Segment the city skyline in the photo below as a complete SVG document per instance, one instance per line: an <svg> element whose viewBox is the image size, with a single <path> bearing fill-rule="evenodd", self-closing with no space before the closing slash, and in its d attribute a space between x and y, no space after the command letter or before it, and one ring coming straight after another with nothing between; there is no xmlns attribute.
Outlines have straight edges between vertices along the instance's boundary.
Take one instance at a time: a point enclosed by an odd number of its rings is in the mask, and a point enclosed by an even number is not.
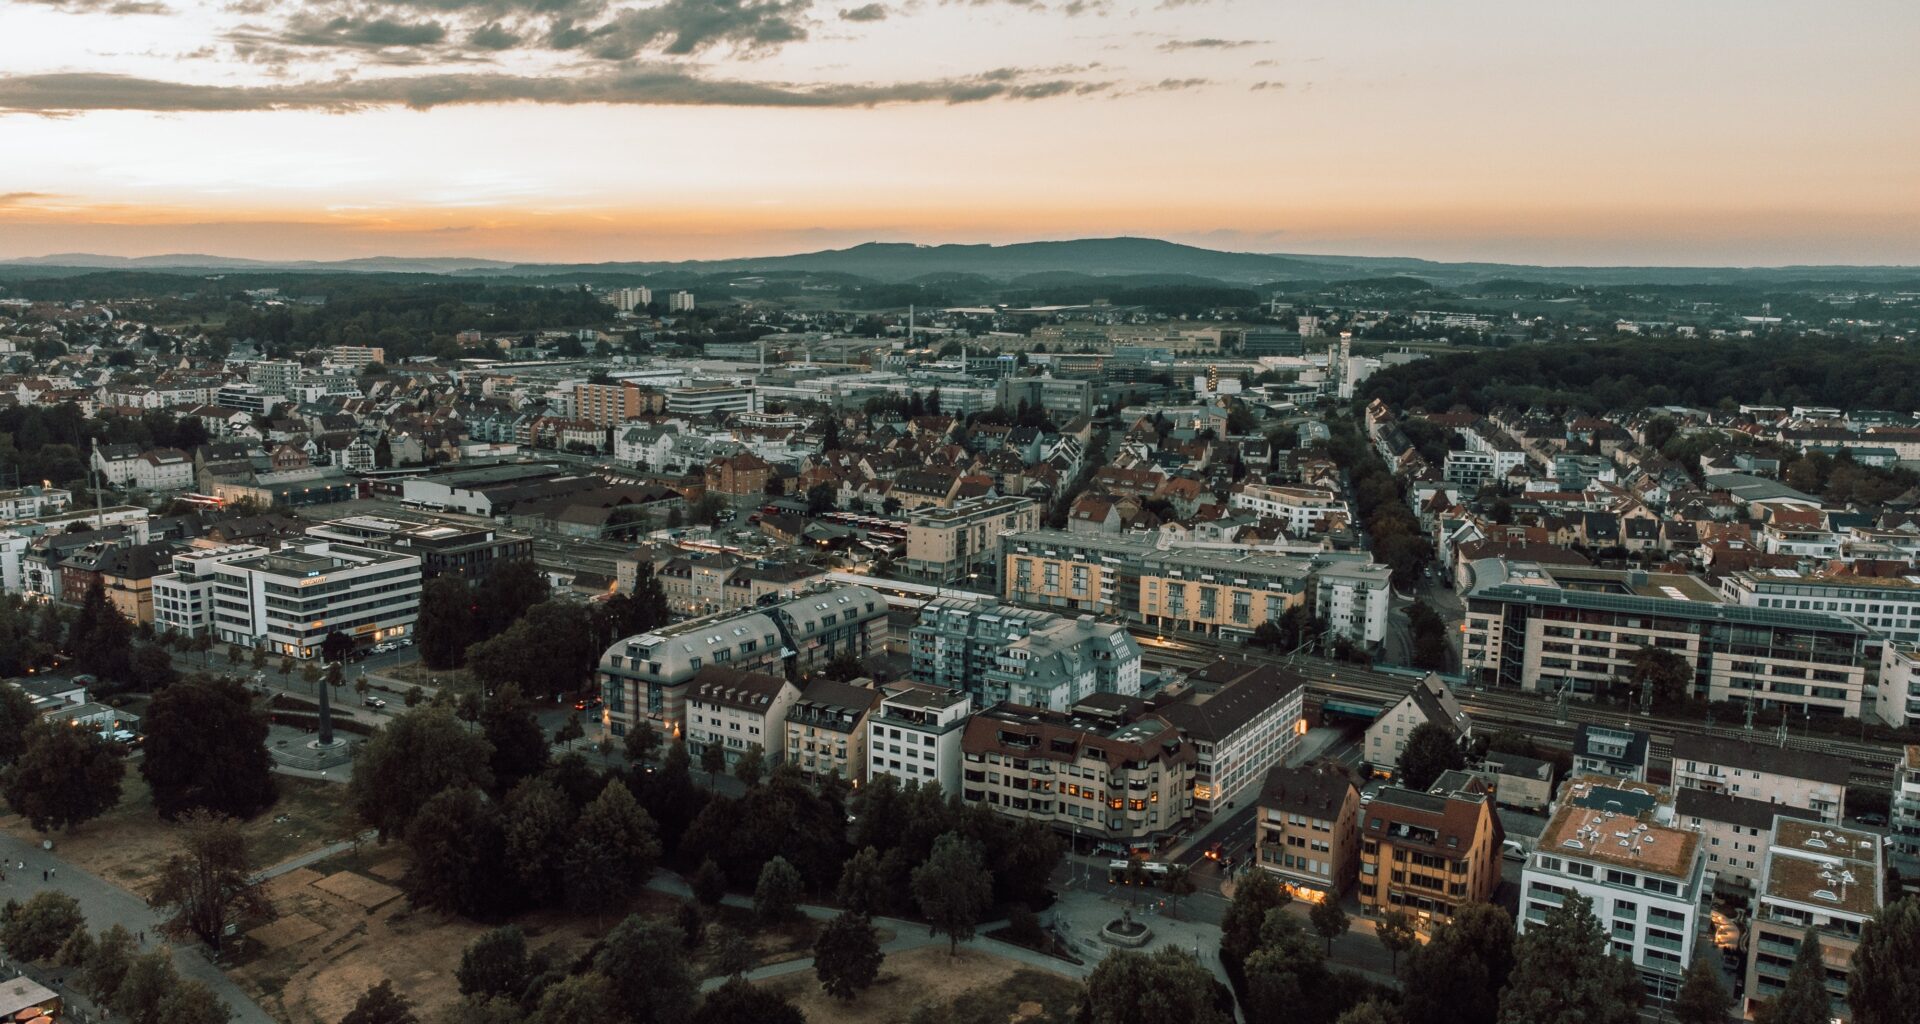
<svg viewBox="0 0 1920 1024"><path fill-rule="evenodd" d="M0 178L0 259L82 251L125 256L188 252L269 259L446 256L573 262L763 256L885 240L941 244L1140 234L1227 250L1563 264L1920 264L1920 136L1885 126L1885 114L1920 102L1920 78L1902 48L1920 26L1913 6L1866 0L1836 12L1796 3L1613 4L1604 10L1492 0L1425 9L1371 1L1330 8L1233 0L825 3L812 0L423 0L350 3L261 0L14 0L0 8L0 127L10 159Z"/></svg>

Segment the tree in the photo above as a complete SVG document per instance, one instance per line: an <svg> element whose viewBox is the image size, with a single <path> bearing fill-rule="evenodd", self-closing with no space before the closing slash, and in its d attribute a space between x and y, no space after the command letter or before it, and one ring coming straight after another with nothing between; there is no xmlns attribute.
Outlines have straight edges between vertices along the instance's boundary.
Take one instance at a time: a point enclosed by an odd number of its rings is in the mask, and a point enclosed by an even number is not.
<svg viewBox="0 0 1920 1024"><path fill-rule="evenodd" d="M355 759L347 799L361 818L378 829L382 839L401 834L426 802L442 791L469 785L483 788L490 785L491 746L484 738L472 734L445 708L428 705L406 712L384 725L363 745Z"/></svg>
<svg viewBox="0 0 1920 1024"><path fill-rule="evenodd" d="M545 577L529 557L495 564L474 589L474 603L480 636L496 636L521 619L529 609L549 598L549 587Z"/></svg>
<svg viewBox="0 0 1920 1024"><path fill-rule="evenodd" d="M1237 986L1243 979L1241 972L1246 958L1260 946L1262 929L1269 913L1291 902L1291 895L1265 870L1256 870L1248 873L1238 882L1234 897L1222 920L1220 954L1223 965Z"/></svg>
<svg viewBox="0 0 1920 1024"><path fill-rule="evenodd" d="M196 979L178 979L173 987L164 994L156 1009L156 1019L163 1024L225 1024L232 1019L233 1013L206 984Z"/></svg>
<svg viewBox="0 0 1920 1024"><path fill-rule="evenodd" d="M623 739L624 752L630 762L639 764L649 762L660 745L660 735L649 720L642 718L628 729Z"/></svg>
<svg viewBox="0 0 1920 1024"><path fill-rule="evenodd" d="M85 921L77 901L71 896L56 890L42 890L13 910L0 926L0 944L4 945L8 956L16 960L35 961L49 960L57 954L75 929L85 927Z"/></svg>
<svg viewBox="0 0 1920 1024"><path fill-rule="evenodd" d="M929 922L933 933L946 932L950 939L950 955L956 954L958 942L971 938L975 928L991 901L993 881L983 863L979 846L959 832L948 832L938 837L927 860L911 872L911 887L918 906Z"/></svg>
<svg viewBox="0 0 1920 1024"><path fill-rule="evenodd" d="M66 650L73 655L75 669L95 675L106 682L126 682L132 675L131 650L132 629L124 617L108 600L101 577L95 574L84 594L79 611L69 627L66 640Z"/></svg>
<svg viewBox="0 0 1920 1024"><path fill-rule="evenodd" d="M1733 1014L1734 999L1720 978L1720 973L1707 959L1699 958L1690 965L1671 1009L1678 1024L1725 1024Z"/></svg>
<svg viewBox="0 0 1920 1024"><path fill-rule="evenodd" d="M533 975L524 934L516 924L493 929L482 934L465 947L455 974L461 995L500 996L518 1000Z"/></svg>
<svg viewBox="0 0 1920 1024"><path fill-rule="evenodd" d="M615 1024L622 1019L617 1008L611 980L599 974L588 973L570 976L556 983L545 990L531 1019L532 1024Z"/></svg>
<svg viewBox="0 0 1920 1024"><path fill-rule="evenodd" d="M364 991L348 1013L340 1019L340 1024L421 1024L406 996L394 990L394 981L380 977L380 984Z"/></svg>
<svg viewBox="0 0 1920 1024"><path fill-rule="evenodd" d="M130 680L135 689L146 692L157 692L171 685L180 678L173 665L171 654L158 643L139 645L133 652L130 665Z"/></svg>
<svg viewBox="0 0 1920 1024"><path fill-rule="evenodd" d="M139 769L152 790L156 810L169 821L197 808L239 818L250 818L272 804L277 796L266 740L269 728L263 714L254 707L250 694L236 681L201 677L171 685L153 697L146 718L145 756Z"/></svg>
<svg viewBox="0 0 1920 1024"><path fill-rule="evenodd" d="M492 779L492 793L503 794L511 790L523 780L539 774L549 764L550 750L531 703L524 699L517 684L508 683L493 694L480 709L478 720L483 735L492 748L488 763Z"/></svg>
<svg viewBox="0 0 1920 1024"><path fill-rule="evenodd" d="M1633 655L1631 680L1643 705L1662 710L1686 704L1690 698L1693 685L1693 671L1683 658L1671 651L1661 648L1648 646L1640 649Z"/></svg>
<svg viewBox="0 0 1920 1024"><path fill-rule="evenodd" d="M1499 1024L1634 1024L1643 992L1634 966L1611 955L1609 936L1591 912L1591 901L1577 894L1567 894L1561 905L1548 911L1543 924L1530 928L1516 940L1514 966L1500 998Z"/></svg>
<svg viewBox="0 0 1920 1024"><path fill-rule="evenodd" d="M606 936L593 963L594 969L612 980L615 1006L625 1020L666 1024L684 1024L692 1011L697 985L686 962L678 929L664 920L629 916Z"/></svg>
<svg viewBox="0 0 1920 1024"><path fill-rule="evenodd" d="M700 766L709 775L710 785L716 780L717 774L726 768L726 755L724 747L716 741L709 741L702 748L700 754Z"/></svg>
<svg viewBox="0 0 1920 1024"><path fill-rule="evenodd" d="M691 1017L691 1024L806 1024L806 1018L798 1008L777 993L753 985L740 978L733 978L708 994Z"/></svg>
<svg viewBox="0 0 1920 1024"><path fill-rule="evenodd" d="M1197 1024L1230 1024L1231 1020L1215 1003L1213 976L1187 952L1174 947L1164 947L1149 954L1120 949L1108 954L1087 978L1081 1020L1088 1024L1163 1024L1172 1020Z"/></svg>
<svg viewBox="0 0 1920 1024"><path fill-rule="evenodd" d="M714 940L713 966L721 977L739 977L753 969L759 962L758 952L744 934L733 929L721 927Z"/></svg>
<svg viewBox="0 0 1920 1024"><path fill-rule="evenodd" d="M411 856L402 883L412 904L482 918L492 916L524 896L514 887L499 885L501 877L511 873L505 861L505 834L497 810L480 790L470 787L445 789L428 800L405 826L405 842Z"/></svg>
<svg viewBox="0 0 1920 1024"><path fill-rule="evenodd" d="M872 923L863 914L843 913L822 927L814 947L814 970L824 990L833 997L850 1002L856 998L858 992L873 985L884 958Z"/></svg>
<svg viewBox="0 0 1920 1024"><path fill-rule="evenodd" d="M1403 1024L1406 1018L1390 1003L1378 998L1370 998L1348 1009L1337 1019L1336 1024Z"/></svg>
<svg viewBox="0 0 1920 1024"><path fill-rule="evenodd" d="M477 600L467 582L455 576L442 574L423 583L415 637L421 659L427 668L437 670L451 669L463 663L467 649L479 638L476 629L478 614Z"/></svg>
<svg viewBox="0 0 1920 1024"><path fill-rule="evenodd" d="M1392 956L1392 971L1397 976L1398 956L1414 947L1418 939L1413 920L1405 911L1393 910L1384 915L1378 924L1376 931L1377 938Z"/></svg>
<svg viewBox="0 0 1920 1024"><path fill-rule="evenodd" d="M1883 906L1864 926L1849 981L1848 1000L1856 1024L1913 1024L1920 1006L1920 902L1909 896Z"/></svg>
<svg viewBox="0 0 1920 1024"><path fill-rule="evenodd" d="M575 827L576 837L566 863L566 875L570 883L570 900L578 912L599 907L623 908L656 867L661 851L654 820L636 802L631 791L620 779L609 779L599 796L584 808Z"/></svg>
<svg viewBox="0 0 1920 1024"><path fill-rule="evenodd" d="M1160 881L1160 890L1173 901L1172 906L1177 909L1183 898L1197 891L1197 886L1187 865L1175 863L1169 866L1167 871Z"/></svg>
<svg viewBox="0 0 1920 1024"><path fill-rule="evenodd" d="M555 742L564 743L570 750L572 743L584 736L584 730L578 718L570 716L555 733Z"/></svg>
<svg viewBox="0 0 1920 1024"><path fill-rule="evenodd" d="M134 960L136 943L134 935L121 925L115 924L100 934L90 954L82 965L78 981L79 986L94 1002L105 1003L117 992Z"/></svg>
<svg viewBox="0 0 1920 1024"><path fill-rule="evenodd" d="M723 871L712 858L708 857L703 860L690 879L690 888L698 901L709 906L718 906L723 899L727 888L727 880Z"/></svg>
<svg viewBox="0 0 1920 1024"><path fill-rule="evenodd" d="M767 862L760 874L755 889L753 899L755 915L768 924L778 924L792 919L797 915L799 899L802 893L803 883L797 870L783 858L776 856Z"/></svg>
<svg viewBox="0 0 1920 1024"><path fill-rule="evenodd" d="M95 940L83 921L70 932L55 955L56 965L68 967L81 967L91 958L95 949Z"/></svg>
<svg viewBox="0 0 1920 1024"><path fill-rule="evenodd" d="M1754 1019L1762 1024L1829 1024L1834 1014L1826 988L1827 974L1818 929L1811 929L1802 938L1797 953L1779 994L1761 1004Z"/></svg>
<svg viewBox="0 0 1920 1024"><path fill-rule="evenodd" d="M1465 768L1465 756L1452 732L1444 726L1431 722L1425 722L1415 727L1408 735L1405 747L1399 758L1398 771L1400 785L1410 789L1424 792L1446 771Z"/></svg>
<svg viewBox="0 0 1920 1024"><path fill-rule="evenodd" d="M567 879L566 863L575 840L574 827L577 814L573 800L549 777L526 779L507 796L502 813L507 862L531 903L538 906L550 905L563 895Z"/></svg>
<svg viewBox="0 0 1920 1024"><path fill-rule="evenodd" d="M1514 929L1512 919L1502 908L1491 904L1471 902L1458 906L1451 920L1437 928L1429 942L1414 951L1403 988L1405 995L1404 1015L1410 1020L1443 1024L1487 1024L1497 1018L1499 995L1512 970Z"/></svg>
<svg viewBox="0 0 1920 1024"><path fill-rule="evenodd" d="M1308 915L1311 926L1326 942L1326 955L1331 957L1331 945L1334 940L1347 932L1351 923L1348 916L1333 897L1329 897L1311 908Z"/></svg>
<svg viewBox="0 0 1920 1024"><path fill-rule="evenodd" d="M510 683L518 683L528 694L538 697L556 696L578 689L590 676L595 663L603 650L592 611L583 605L562 601L549 601L533 606L509 626L468 647L466 660L471 672L491 691Z"/></svg>
<svg viewBox="0 0 1920 1024"><path fill-rule="evenodd" d="M25 817L34 830L70 829L102 814L118 804L125 765L116 751L93 730L41 724L31 728L23 752L0 776L0 790L11 809Z"/></svg>
<svg viewBox="0 0 1920 1024"><path fill-rule="evenodd" d="M764 758L759 747L751 747L742 753L734 767L734 775L749 789L759 784L764 774L765 768Z"/></svg>
<svg viewBox="0 0 1920 1024"><path fill-rule="evenodd" d="M245 837L234 820L203 810L194 810L182 819L182 849L163 865L151 901L171 916L163 927L172 935L191 935L217 950L229 925L245 918L270 916L273 909L261 885L254 880Z"/></svg>

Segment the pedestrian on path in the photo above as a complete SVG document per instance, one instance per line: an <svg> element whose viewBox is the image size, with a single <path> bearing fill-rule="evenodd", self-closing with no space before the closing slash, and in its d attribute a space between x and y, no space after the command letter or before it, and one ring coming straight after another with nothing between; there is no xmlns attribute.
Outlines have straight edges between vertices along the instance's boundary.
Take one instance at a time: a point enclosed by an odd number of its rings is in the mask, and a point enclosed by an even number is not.
<svg viewBox="0 0 1920 1024"><path fill-rule="evenodd" d="M46 882L50 880L50 875L48 869L43 869L43 882Z"/></svg>

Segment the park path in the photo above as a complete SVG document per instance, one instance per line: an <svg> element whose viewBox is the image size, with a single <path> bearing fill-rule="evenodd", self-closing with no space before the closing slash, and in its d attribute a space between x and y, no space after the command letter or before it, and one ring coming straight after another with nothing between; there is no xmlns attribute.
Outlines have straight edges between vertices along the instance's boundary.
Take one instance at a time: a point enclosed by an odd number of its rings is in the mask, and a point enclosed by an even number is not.
<svg viewBox="0 0 1920 1024"><path fill-rule="evenodd" d="M51 889L66 893L77 901L90 929L99 932L117 923L133 933L146 933L148 944L158 942L161 918L140 898L63 860L56 852L42 849L40 845L0 832L0 861L6 865L6 880L0 883L0 897L23 901L40 891ZM238 1024L277 1024L273 1019L209 960L198 946L176 946L173 961L181 975L203 982L234 1011L232 1020ZM66 972L50 972L62 995L71 993L59 980ZM42 881L42 871L52 871L51 879ZM46 981L48 972L35 971L35 975Z"/></svg>
<svg viewBox="0 0 1920 1024"><path fill-rule="evenodd" d="M960 943L962 947L995 955L1043 970L1082 979L1093 969L1091 964L1078 965L1009 943L985 937L985 933L1005 927L1008 921L1000 920L979 924L974 938ZM925 923L887 917L873 917L873 925L893 933L894 937L881 945L882 953L891 954L948 943L947 936L932 934ZM745 975L746 980L755 981L811 970L814 964L811 956L758 967ZM648 888L677 898L693 899L691 889L681 877L667 872L658 872L648 881ZM844 912L841 908L812 904L801 904L798 909L807 917L822 921L834 919ZM728 894L721 900L725 906L750 909L753 901L744 895ZM701 987L704 992L717 988L729 979L724 977L704 979Z"/></svg>

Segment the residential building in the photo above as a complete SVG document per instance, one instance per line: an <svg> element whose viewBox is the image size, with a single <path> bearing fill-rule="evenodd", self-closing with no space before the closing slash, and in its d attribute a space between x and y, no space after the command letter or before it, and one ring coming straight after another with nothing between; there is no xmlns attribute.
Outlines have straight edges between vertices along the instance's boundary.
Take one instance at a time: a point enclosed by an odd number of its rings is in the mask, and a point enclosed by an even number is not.
<svg viewBox="0 0 1920 1024"><path fill-rule="evenodd" d="M71 505L72 493L66 489L47 486L30 486L16 489L0 490L0 522L42 518L64 512Z"/></svg>
<svg viewBox="0 0 1920 1024"><path fill-rule="evenodd" d="M990 496L964 499L947 508L921 507L906 514L906 554L896 567L903 577L942 583L963 583L991 591L999 577L1000 550L999 539L1005 535L1038 529L1042 520L1042 507L1030 498Z"/></svg>
<svg viewBox="0 0 1920 1024"><path fill-rule="evenodd" d="M779 625L787 647L791 673L799 677L818 673L843 655L862 662L885 651L888 626L888 606L883 596L865 587L852 586L813 591L767 607L770 614Z"/></svg>
<svg viewBox="0 0 1920 1024"><path fill-rule="evenodd" d="M1603 776L1630 781L1646 782L1649 759L1650 735L1644 731L1581 723L1576 732L1572 753L1571 774L1575 776Z"/></svg>
<svg viewBox="0 0 1920 1024"><path fill-rule="evenodd" d="M783 676L711 664L700 669L687 688L686 736L689 752L697 756L713 745L722 748L728 765L736 764L749 750L759 750L767 767L780 763L785 752L786 716L801 691Z"/></svg>
<svg viewBox="0 0 1920 1024"><path fill-rule="evenodd" d="M960 792L964 731L972 712L971 700L964 691L908 680L882 685L877 709L870 714L867 725L867 779L889 774L905 784L937 785L949 796Z"/></svg>
<svg viewBox="0 0 1920 1024"><path fill-rule="evenodd" d="M1903 758L1895 767L1892 782L1889 821L1889 836L1891 853L1903 875L1920 874L1920 746L1910 744L1903 747Z"/></svg>
<svg viewBox="0 0 1920 1024"><path fill-rule="evenodd" d="M1260 785L1274 767L1284 764L1296 749L1306 727L1303 711L1304 679L1286 668L1264 663L1258 665L1222 660L1191 673L1180 702L1156 704L1159 715L1174 724L1194 747L1193 811L1206 818L1233 810Z"/></svg>
<svg viewBox="0 0 1920 1024"><path fill-rule="evenodd" d="M832 777L857 786L866 778L868 717L882 697L869 680L851 683L818 677L807 684L786 713L785 758L815 783Z"/></svg>
<svg viewBox="0 0 1920 1024"><path fill-rule="evenodd" d="M1852 763L1840 756L1752 741L1681 732L1673 737L1671 782L1676 789L1698 789L1713 793L1722 793L1809 810L1825 823L1837 824L1844 820L1846 792Z"/></svg>
<svg viewBox="0 0 1920 1024"><path fill-rule="evenodd" d="M211 626L218 641L246 646L264 646L270 653L302 659L318 657L320 643L330 634L338 631L365 645L411 635L418 616L421 590L421 560L415 556L329 542L307 542L251 557L211 563L205 567L214 575Z"/></svg>
<svg viewBox="0 0 1920 1024"><path fill-rule="evenodd" d="M1816 939L1820 944L1833 1020L1846 1024L1853 1019L1846 997L1854 958L1864 926L1884 904L1884 868L1879 835L1790 818L1776 815L1750 924L1744 1010L1752 1018L1762 1002L1780 994L1802 942Z"/></svg>
<svg viewBox="0 0 1920 1024"><path fill-rule="evenodd" d="M1255 828L1255 864L1274 875L1295 899L1315 903L1339 899L1359 872L1359 836L1360 794L1352 779L1336 765L1322 764L1303 768L1275 767L1268 772L1260 793Z"/></svg>
<svg viewBox="0 0 1920 1024"><path fill-rule="evenodd" d="M1388 706L1366 729L1363 740L1362 757L1378 774L1397 768L1409 735L1419 726L1431 723L1447 730L1463 748L1472 739L1472 722L1447 685L1437 674L1430 673L1421 679L1411 682L1405 694Z"/></svg>
<svg viewBox="0 0 1920 1024"><path fill-rule="evenodd" d="M185 490L194 486L195 474L192 459L188 454L177 449L154 449L142 453L133 461L131 482L134 487L150 492L161 492Z"/></svg>
<svg viewBox="0 0 1920 1024"><path fill-rule="evenodd" d="M1454 911L1464 903L1490 901L1499 884L1505 833L1488 793L1466 789L1432 794L1388 785L1359 810L1360 860L1357 893L1363 913L1373 918L1398 909L1411 915L1420 934L1430 935L1433 928L1451 921Z"/></svg>
<svg viewBox="0 0 1920 1024"><path fill-rule="evenodd" d="M1315 616L1327 622L1329 637L1345 639L1356 646L1371 648L1384 642L1390 612L1391 568L1377 563L1338 562L1326 566L1314 574Z"/></svg>
<svg viewBox="0 0 1920 1024"><path fill-rule="evenodd" d="M678 290L668 296L668 313L691 312L695 307L695 298L692 292L684 290Z"/></svg>
<svg viewBox="0 0 1920 1024"><path fill-rule="evenodd" d="M967 806L982 806L1011 817L1036 821L1118 851L1149 850L1190 820L1194 753L1175 726L1134 698L1100 695L1061 713L1004 702L972 716L964 730L961 798Z"/></svg>
<svg viewBox="0 0 1920 1024"><path fill-rule="evenodd" d="M646 394L639 383L632 381L614 381L606 383L575 383L572 389L574 418L590 423L601 428L616 427L628 420L638 417L647 411Z"/></svg>
<svg viewBox="0 0 1920 1024"><path fill-rule="evenodd" d="M1818 821L1814 812L1723 792L1717 793L1701 789L1683 788L1674 792L1675 824L1699 833L1707 856L1707 870L1716 875L1716 888L1729 890L1746 899L1754 894L1765 864L1776 815Z"/></svg>
<svg viewBox="0 0 1920 1024"><path fill-rule="evenodd" d="M1497 806L1514 808L1529 812L1545 812L1551 804L1554 791L1555 774L1552 762L1506 752L1489 751L1483 757L1475 774L1492 786Z"/></svg>
<svg viewBox="0 0 1920 1024"><path fill-rule="evenodd" d="M1351 514L1347 504L1332 491L1316 488L1281 486L1247 482L1235 488L1229 498L1229 507L1251 511L1262 516L1282 520L1289 534L1298 537L1351 522Z"/></svg>
<svg viewBox="0 0 1920 1024"><path fill-rule="evenodd" d="M325 361L331 365L358 368L362 368L373 363L384 364L386 360L384 348L377 346L345 345L336 345L329 349Z"/></svg>
<svg viewBox="0 0 1920 1024"><path fill-rule="evenodd" d="M1874 690L1874 715L1882 722L1895 727L1920 725L1920 644L1888 642L1882 645L1878 680Z"/></svg>
<svg viewBox="0 0 1920 1024"><path fill-rule="evenodd" d="M193 636L204 634L211 628L213 607L212 595L216 579L211 567L215 564L254 558L268 553L268 549L254 545L235 544L194 548L173 554L171 571L155 576L151 585L154 621L157 630Z"/></svg>
<svg viewBox="0 0 1920 1024"><path fill-rule="evenodd" d="M1633 675L1633 659L1647 646L1671 651L1689 665L1696 680L1693 696L1752 704L1758 709L1784 708L1791 716L1857 716L1866 690L1870 630L1828 612L1752 607L1727 603L1713 587L1693 576L1510 561L1494 558L1471 562L1462 650L1465 669L1490 685L1594 695Z"/></svg>
<svg viewBox="0 0 1920 1024"><path fill-rule="evenodd" d="M926 603L909 635L914 677L925 681L966 691L979 708L1006 701L1063 712L1096 692L1133 696L1139 694L1142 657L1139 645L1124 627L1085 616L1071 620L1048 612L1003 605L989 599L937 598Z"/></svg>
<svg viewBox="0 0 1920 1024"><path fill-rule="evenodd" d="M1685 971L1693 961L1702 918L1710 901L1706 856L1696 832L1672 826L1672 806L1662 803L1659 790L1647 784L1602 777L1574 778L1522 871L1521 912L1516 923L1521 934L1543 925L1550 911L1575 894L1592 901L1591 912L1610 936L1611 954L1634 965L1651 1003L1664 1004L1676 997Z"/></svg>

